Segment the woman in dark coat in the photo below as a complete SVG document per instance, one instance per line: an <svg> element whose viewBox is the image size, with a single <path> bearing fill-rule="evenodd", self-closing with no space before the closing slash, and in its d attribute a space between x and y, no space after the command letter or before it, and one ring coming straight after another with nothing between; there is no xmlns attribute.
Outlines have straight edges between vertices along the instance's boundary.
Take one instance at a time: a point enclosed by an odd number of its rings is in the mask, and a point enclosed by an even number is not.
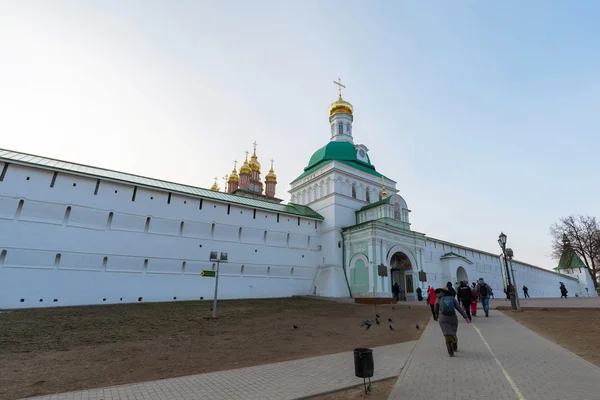
<svg viewBox="0 0 600 400"><path fill-rule="evenodd" d="M465 320L468 325L470 322L466 313L459 304L447 287L442 287L435 291L437 296L434 308L434 320L438 321L446 342L447 349L450 356L453 356L455 351L457 351L457 341L458 318L456 314L457 310Z"/></svg>

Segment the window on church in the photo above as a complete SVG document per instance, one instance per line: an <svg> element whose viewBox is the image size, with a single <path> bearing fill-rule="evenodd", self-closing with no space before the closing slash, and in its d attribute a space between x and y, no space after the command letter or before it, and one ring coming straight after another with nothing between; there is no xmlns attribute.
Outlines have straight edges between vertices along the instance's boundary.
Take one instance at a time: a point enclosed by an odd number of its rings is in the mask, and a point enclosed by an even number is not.
<svg viewBox="0 0 600 400"><path fill-rule="evenodd" d="M338 125L338 134L341 135L343 134L343 122L339 122Z"/></svg>
<svg viewBox="0 0 600 400"><path fill-rule="evenodd" d="M352 198L356 199L356 188L355 184L352 184Z"/></svg>
<svg viewBox="0 0 600 400"><path fill-rule="evenodd" d="M349 136L350 132L350 125L348 122L346 125L346 134L348 134Z"/></svg>
<svg viewBox="0 0 600 400"><path fill-rule="evenodd" d="M370 203L370 192L367 188L366 193L366 201Z"/></svg>

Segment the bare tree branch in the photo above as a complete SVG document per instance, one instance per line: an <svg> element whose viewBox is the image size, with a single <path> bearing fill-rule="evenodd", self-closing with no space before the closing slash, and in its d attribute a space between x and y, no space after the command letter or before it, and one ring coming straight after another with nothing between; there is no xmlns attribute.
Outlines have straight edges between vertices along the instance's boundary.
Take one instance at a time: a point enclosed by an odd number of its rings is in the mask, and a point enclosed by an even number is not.
<svg viewBox="0 0 600 400"><path fill-rule="evenodd" d="M566 235L570 245L574 251L582 260L591 275L595 285L597 288L600 272L600 226L595 217L579 215L573 215L560 218L558 222L550 226L550 234L552 238L552 257L559 260L565 249L565 245L563 242L563 235Z"/></svg>

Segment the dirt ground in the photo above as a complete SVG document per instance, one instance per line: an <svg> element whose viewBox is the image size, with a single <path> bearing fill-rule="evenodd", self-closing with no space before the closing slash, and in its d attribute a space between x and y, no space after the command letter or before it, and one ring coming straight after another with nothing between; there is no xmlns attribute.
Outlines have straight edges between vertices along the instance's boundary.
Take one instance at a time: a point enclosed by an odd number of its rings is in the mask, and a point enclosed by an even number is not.
<svg viewBox="0 0 600 400"><path fill-rule="evenodd" d="M600 349L599 345L600 329L600 309L572 309L547 308L538 310L524 310L520 312L505 311L505 314L513 318L530 329L596 365L600 367Z"/></svg>
<svg viewBox="0 0 600 400"><path fill-rule="evenodd" d="M283 299L228 301L219 302L217 320L211 318L212 302L178 302L20 310L0 312L0 399L9 399L195 374L347 351L360 347L373 347L418 339L423 329L415 329L416 324L425 326L430 316L430 309L423 307L377 306L384 321L389 317L393 317L395 331L389 330L387 324L375 325L367 332L360 325L363 319L374 319L374 305L345 304L306 298Z"/></svg>
<svg viewBox="0 0 600 400"><path fill-rule="evenodd" d="M372 390L367 394L365 393L364 386L355 387L350 389L332 393L327 395L323 395L310 398L309 400L387 400L395 383L398 378L389 379L372 383Z"/></svg>

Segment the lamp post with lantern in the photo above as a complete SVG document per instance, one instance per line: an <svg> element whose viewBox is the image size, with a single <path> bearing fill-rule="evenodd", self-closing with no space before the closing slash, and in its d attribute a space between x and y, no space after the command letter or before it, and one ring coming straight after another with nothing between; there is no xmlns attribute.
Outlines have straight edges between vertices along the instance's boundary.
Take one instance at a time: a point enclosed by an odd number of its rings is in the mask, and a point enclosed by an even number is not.
<svg viewBox="0 0 600 400"><path fill-rule="evenodd" d="M508 259L510 257L511 261L514 254L512 249L506 247L507 237L502 231L498 238L498 242L502 250L503 255L507 281L506 291L511 303L511 309L518 312L519 308L516 299L515 287L511 278L511 271L509 270Z"/></svg>

